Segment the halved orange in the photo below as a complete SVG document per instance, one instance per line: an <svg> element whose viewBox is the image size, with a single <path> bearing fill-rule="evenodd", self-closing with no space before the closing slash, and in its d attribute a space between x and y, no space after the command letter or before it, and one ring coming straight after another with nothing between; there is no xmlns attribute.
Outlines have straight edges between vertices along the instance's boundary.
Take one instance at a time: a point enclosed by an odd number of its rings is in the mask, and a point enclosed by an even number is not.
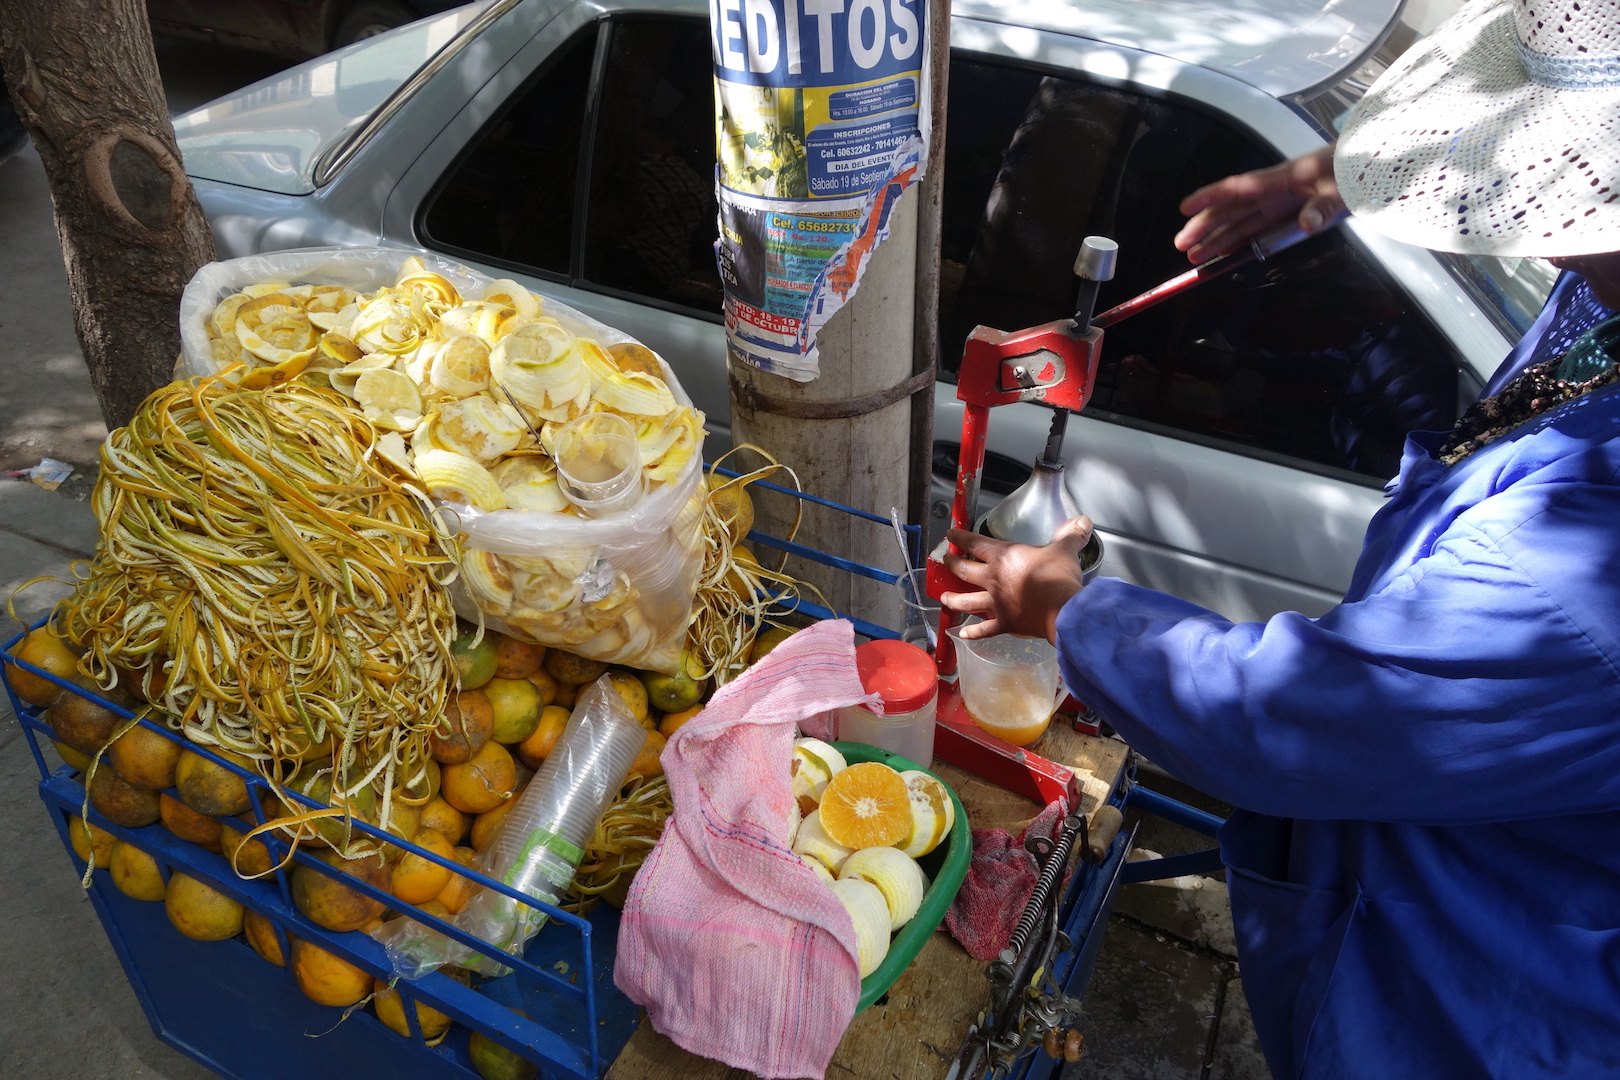
<svg viewBox="0 0 1620 1080"><path fill-rule="evenodd" d="M833 841L851 849L893 845L910 835L913 823L909 791L904 780L896 770L874 761L851 765L834 775L827 785L820 803L820 820L823 829Z"/></svg>

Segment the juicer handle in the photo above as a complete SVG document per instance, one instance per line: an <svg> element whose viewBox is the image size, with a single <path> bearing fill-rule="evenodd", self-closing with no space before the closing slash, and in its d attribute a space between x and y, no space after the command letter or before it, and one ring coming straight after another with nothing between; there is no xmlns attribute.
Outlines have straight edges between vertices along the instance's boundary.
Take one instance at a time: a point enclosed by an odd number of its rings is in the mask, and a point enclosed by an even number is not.
<svg viewBox="0 0 1620 1080"><path fill-rule="evenodd" d="M1074 272L1081 280L1076 302L1075 323L1082 331L1091 324L1101 283L1111 280L1115 273L1118 250L1117 242L1107 237L1095 235L1084 238L1075 261Z"/></svg>

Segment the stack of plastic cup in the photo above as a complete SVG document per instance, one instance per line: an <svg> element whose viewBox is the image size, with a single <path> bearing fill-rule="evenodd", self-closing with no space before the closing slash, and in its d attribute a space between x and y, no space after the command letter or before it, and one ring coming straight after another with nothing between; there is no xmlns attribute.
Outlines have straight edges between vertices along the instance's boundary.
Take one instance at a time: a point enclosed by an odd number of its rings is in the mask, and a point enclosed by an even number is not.
<svg viewBox="0 0 1620 1080"><path fill-rule="evenodd" d="M606 675L581 693L562 737L508 815L495 840L474 864L481 872L533 898L554 905L567 888L603 813L618 795L648 733L630 713ZM510 969L412 920L395 920L373 935L385 944L395 969L410 979L450 962L493 976L503 975ZM546 913L486 887L478 891L452 920L455 926L513 955L521 955L525 943L545 924Z"/></svg>
<svg viewBox="0 0 1620 1080"><path fill-rule="evenodd" d="M629 713L618 693L604 677L581 694L564 733L503 824L489 857L489 876L552 904L567 888L603 813L617 796L646 738L646 729ZM487 889L475 895L456 922L481 938L516 954L545 921L545 913ZM496 966L488 957L472 967Z"/></svg>

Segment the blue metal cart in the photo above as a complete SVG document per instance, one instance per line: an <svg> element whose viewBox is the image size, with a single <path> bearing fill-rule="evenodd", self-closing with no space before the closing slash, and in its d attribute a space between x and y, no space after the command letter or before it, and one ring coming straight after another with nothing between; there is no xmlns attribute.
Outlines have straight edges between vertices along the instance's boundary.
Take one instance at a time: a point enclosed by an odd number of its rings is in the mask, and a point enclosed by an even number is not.
<svg viewBox="0 0 1620 1080"><path fill-rule="evenodd" d="M91 875L89 896L157 1037L230 1080L345 1080L373 1076L411 1077L415 1080L467 1080L477 1076L467 1052L468 1032L476 1031L536 1063L545 1077L598 1080L636 1030L641 1012L612 983L619 912L603 904L584 918L537 902L496 881L477 876L479 883L546 910L551 918L520 960L506 956L443 921L420 915L422 921L515 969L506 978L482 980L477 991L441 973L397 985L403 998L420 1002L457 1020L448 1037L430 1046L409 1007L410 1038L400 1036L364 1010L346 1011L316 1004L301 993L289 968L275 969L241 940L207 943L187 939L172 928L161 904L129 899L100 868ZM238 877L222 856L176 837L159 823L135 829L114 825L89 808L88 821L154 856L165 877L176 870L206 883L273 922L284 957L289 955L287 935L293 934L381 978L389 978L390 967L381 946L361 932L335 933L310 923L293 904L285 871L252 882ZM1062 894L1061 926L1071 946L1051 963L1050 986L1075 1000L1084 995L1118 885L1126 881L1193 872L1213 866L1213 851L1150 863L1126 863L1133 833L1121 831L1099 863L1078 863ZM68 765L51 768L40 742L53 736L39 709L19 699L6 687L41 774L39 790L78 874L86 870L69 841L69 817L87 810L83 779ZM1133 785L1128 772L1109 798L1120 809L1131 803L1212 834L1218 820ZM897 575L755 531L751 541L877 581L892 584ZM213 756L248 782L255 818L262 823L268 786L254 773ZM1037 1054L1021 1057L1010 1076L1043 1079L1061 1062ZM891 527L886 518L760 481L761 486ZM130 712L23 661L12 663L132 719ZM465 868L394 836L386 840L459 872ZM870 637L898 637L895 631L856 618L857 631ZM300 850L292 859L335 878L340 872ZM346 875L343 883L390 905L394 898ZM907 527L915 565L921 565L921 529ZM287 853L273 833L263 835L276 861ZM800 612L819 619L836 613L802 602ZM386 835L357 819L355 828L377 837ZM138 722L168 738L181 737L147 721Z"/></svg>

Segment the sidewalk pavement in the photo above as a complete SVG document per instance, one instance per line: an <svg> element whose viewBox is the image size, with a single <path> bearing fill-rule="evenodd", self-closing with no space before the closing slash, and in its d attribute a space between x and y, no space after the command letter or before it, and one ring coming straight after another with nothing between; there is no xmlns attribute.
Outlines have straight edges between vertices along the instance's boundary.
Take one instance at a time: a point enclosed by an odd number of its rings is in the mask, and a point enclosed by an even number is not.
<svg viewBox="0 0 1620 1080"><path fill-rule="evenodd" d="M0 979L0 1016L7 1018L0 1040L0 1078L11 1080L119 1080L127 1077L157 1080L206 1080L214 1074L156 1040L36 793L38 771L21 728L7 705L0 708L0 818L10 823L10 841L0 851L0 957L5 957L5 977ZM28 482L0 479L0 597L11 597L17 586L41 574L69 580L71 562L93 555L97 532L90 504L69 494L48 492ZM71 589L65 584L46 582L15 597L15 611L25 624L35 621ZM21 627L6 618L7 638ZM50 765L60 763L46 746Z"/></svg>

